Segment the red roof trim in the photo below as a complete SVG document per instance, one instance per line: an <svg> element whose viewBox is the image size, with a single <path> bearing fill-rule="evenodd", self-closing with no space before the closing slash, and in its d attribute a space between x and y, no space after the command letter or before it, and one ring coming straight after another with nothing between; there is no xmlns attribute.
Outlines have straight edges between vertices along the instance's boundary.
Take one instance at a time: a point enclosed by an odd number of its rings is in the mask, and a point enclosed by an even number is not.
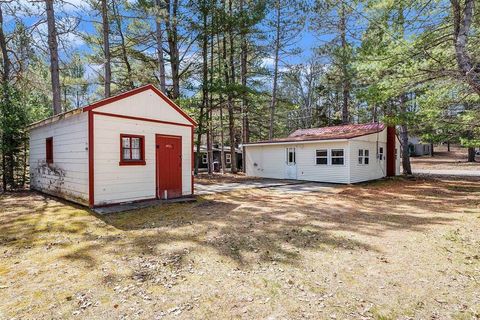
<svg viewBox="0 0 480 320"><path fill-rule="evenodd" d="M130 90L112 97L106 98L91 104L83 108L84 112L93 110L94 109L123 99L137 94L148 90L152 90L155 93L166 102L186 119L193 125L195 126L198 124L189 116L169 98L154 86L151 84L150 84Z"/></svg>

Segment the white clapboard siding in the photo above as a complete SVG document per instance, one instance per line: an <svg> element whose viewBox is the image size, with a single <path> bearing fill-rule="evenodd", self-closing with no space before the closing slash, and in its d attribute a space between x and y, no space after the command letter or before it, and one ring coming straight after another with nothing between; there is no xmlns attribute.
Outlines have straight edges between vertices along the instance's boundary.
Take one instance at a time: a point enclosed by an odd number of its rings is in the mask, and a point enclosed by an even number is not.
<svg viewBox="0 0 480 320"><path fill-rule="evenodd" d="M81 113L48 125L35 128L30 131L30 180L31 188L37 190L84 204L88 204L88 119L86 113ZM53 164L46 165L46 138L53 137Z"/></svg>
<svg viewBox="0 0 480 320"><path fill-rule="evenodd" d="M95 110L97 111L144 118L157 119L164 121L186 124L190 125L190 122L164 100L151 90L147 90L103 106ZM138 123L140 127L143 123Z"/></svg>
<svg viewBox="0 0 480 320"><path fill-rule="evenodd" d="M383 131L346 140L326 141L302 143L278 143L251 145L246 145L246 175L253 176L282 179L286 178L286 148L296 148L296 175L298 180L339 183L354 183L382 178L386 176L387 129ZM344 149L345 155L344 165L331 165L331 149ZM316 165L316 150L328 149L328 165ZM369 165L359 164L359 149L369 150ZM395 168L396 174L400 174L400 143L397 136L396 141L397 156ZM383 159L379 159L378 153L379 147L383 147Z"/></svg>
<svg viewBox="0 0 480 320"><path fill-rule="evenodd" d="M132 201L152 198L156 197L156 146L155 135L160 134L182 136L182 195L188 195L192 193L191 186L192 172L191 164L192 159L191 148L191 127L114 117L97 114L94 118L94 175L95 205ZM146 165L120 166L120 134L145 135L145 155ZM156 100L142 108L138 104L130 106L135 110L135 114L148 115L143 109L155 109L156 106L152 107ZM109 113L117 112L117 108L109 105L95 109L105 113L105 108L109 107ZM118 109L122 108L122 114L128 113L127 107L121 105ZM156 119L164 119L163 116L157 115ZM122 100L111 104L117 106ZM179 120L179 118L169 118L169 120Z"/></svg>
<svg viewBox="0 0 480 320"><path fill-rule="evenodd" d="M297 180L339 183L349 183L349 155L348 142L344 141L337 142L328 142L289 144L259 145L257 146L246 146L246 173L250 176L283 179L287 178L285 174L286 170L286 148L295 148L296 152ZM328 165L316 165L316 159L315 157L317 149L327 149L330 156L331 149L344 149L344 165L332 165L330 161Z"/></svg>
<svg viewBox="0 0 480 320"><path fill-rule="evenodd" d="M251 146L246 147L245 161L246 163L246 175L251 176L269 178L283 179L285 170L285 148L277 145L271 146Z"/></svg>

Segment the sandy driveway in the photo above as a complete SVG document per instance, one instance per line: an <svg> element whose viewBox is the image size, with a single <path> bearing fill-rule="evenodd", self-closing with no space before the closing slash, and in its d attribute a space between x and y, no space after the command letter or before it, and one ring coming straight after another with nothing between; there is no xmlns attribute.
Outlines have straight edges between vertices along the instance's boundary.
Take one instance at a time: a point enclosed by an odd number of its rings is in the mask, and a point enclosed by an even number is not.
<svg viewBox="0 0 480 320"><path fill-rule="evenodd" d="M459 180L411 180L395 179L337 188L338 193L294 191L309 184L239 190L202 196L194 203L164 205L141 210L103 216L92 214L89 210L34 193L0 195L0 319L310 319L477 319L480 314L480 179L467 178Z"/></svg>

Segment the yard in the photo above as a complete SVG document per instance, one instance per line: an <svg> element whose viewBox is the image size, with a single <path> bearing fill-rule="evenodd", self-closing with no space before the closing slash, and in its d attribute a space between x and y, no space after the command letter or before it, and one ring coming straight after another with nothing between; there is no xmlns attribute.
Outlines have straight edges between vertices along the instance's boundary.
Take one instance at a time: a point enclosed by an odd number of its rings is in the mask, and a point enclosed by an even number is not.
<svg viewBox="0 0 480 320"><path fill-rule="evenodd" d="M411 158L412 168L415 170L462 170L475 171L480 172L480 156L476 155L476 162L467 162L467 148L453 147L449 153L446 146L437 146L434 148L435 152L434 157L429 156L413 157Z"/></svg>
<svg viewBox="0 0 480 320"><path fill-rule="evenodd" d="M351 186L338 186L334 192L286 192L282 188L244 189L226 193L201 196L197 203L175 204L104 216L95 215L86 209L34 193L14 193L0 196L0 319L11 318L157 319L182 318L212 319L245 318L403 319L471 319L480 317L480 179L472 178L441 180L424 179L408 180L399 178Z"/></svg>

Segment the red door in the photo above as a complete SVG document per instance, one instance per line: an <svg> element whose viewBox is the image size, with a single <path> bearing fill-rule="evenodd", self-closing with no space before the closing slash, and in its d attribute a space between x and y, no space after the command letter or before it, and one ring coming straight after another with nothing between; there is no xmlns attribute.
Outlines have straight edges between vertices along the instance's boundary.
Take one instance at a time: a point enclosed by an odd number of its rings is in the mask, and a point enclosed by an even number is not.
<svg viewBox="0 0 480 320"><path fill-rule="evenodd" d="M180 197L182 196L182 172L181 159L182 155L181 151L182 147L182 140L180 136L156 135L156 154L157 164L156 168L157 180L157 197L163 199L168 199Z"/></svg>

